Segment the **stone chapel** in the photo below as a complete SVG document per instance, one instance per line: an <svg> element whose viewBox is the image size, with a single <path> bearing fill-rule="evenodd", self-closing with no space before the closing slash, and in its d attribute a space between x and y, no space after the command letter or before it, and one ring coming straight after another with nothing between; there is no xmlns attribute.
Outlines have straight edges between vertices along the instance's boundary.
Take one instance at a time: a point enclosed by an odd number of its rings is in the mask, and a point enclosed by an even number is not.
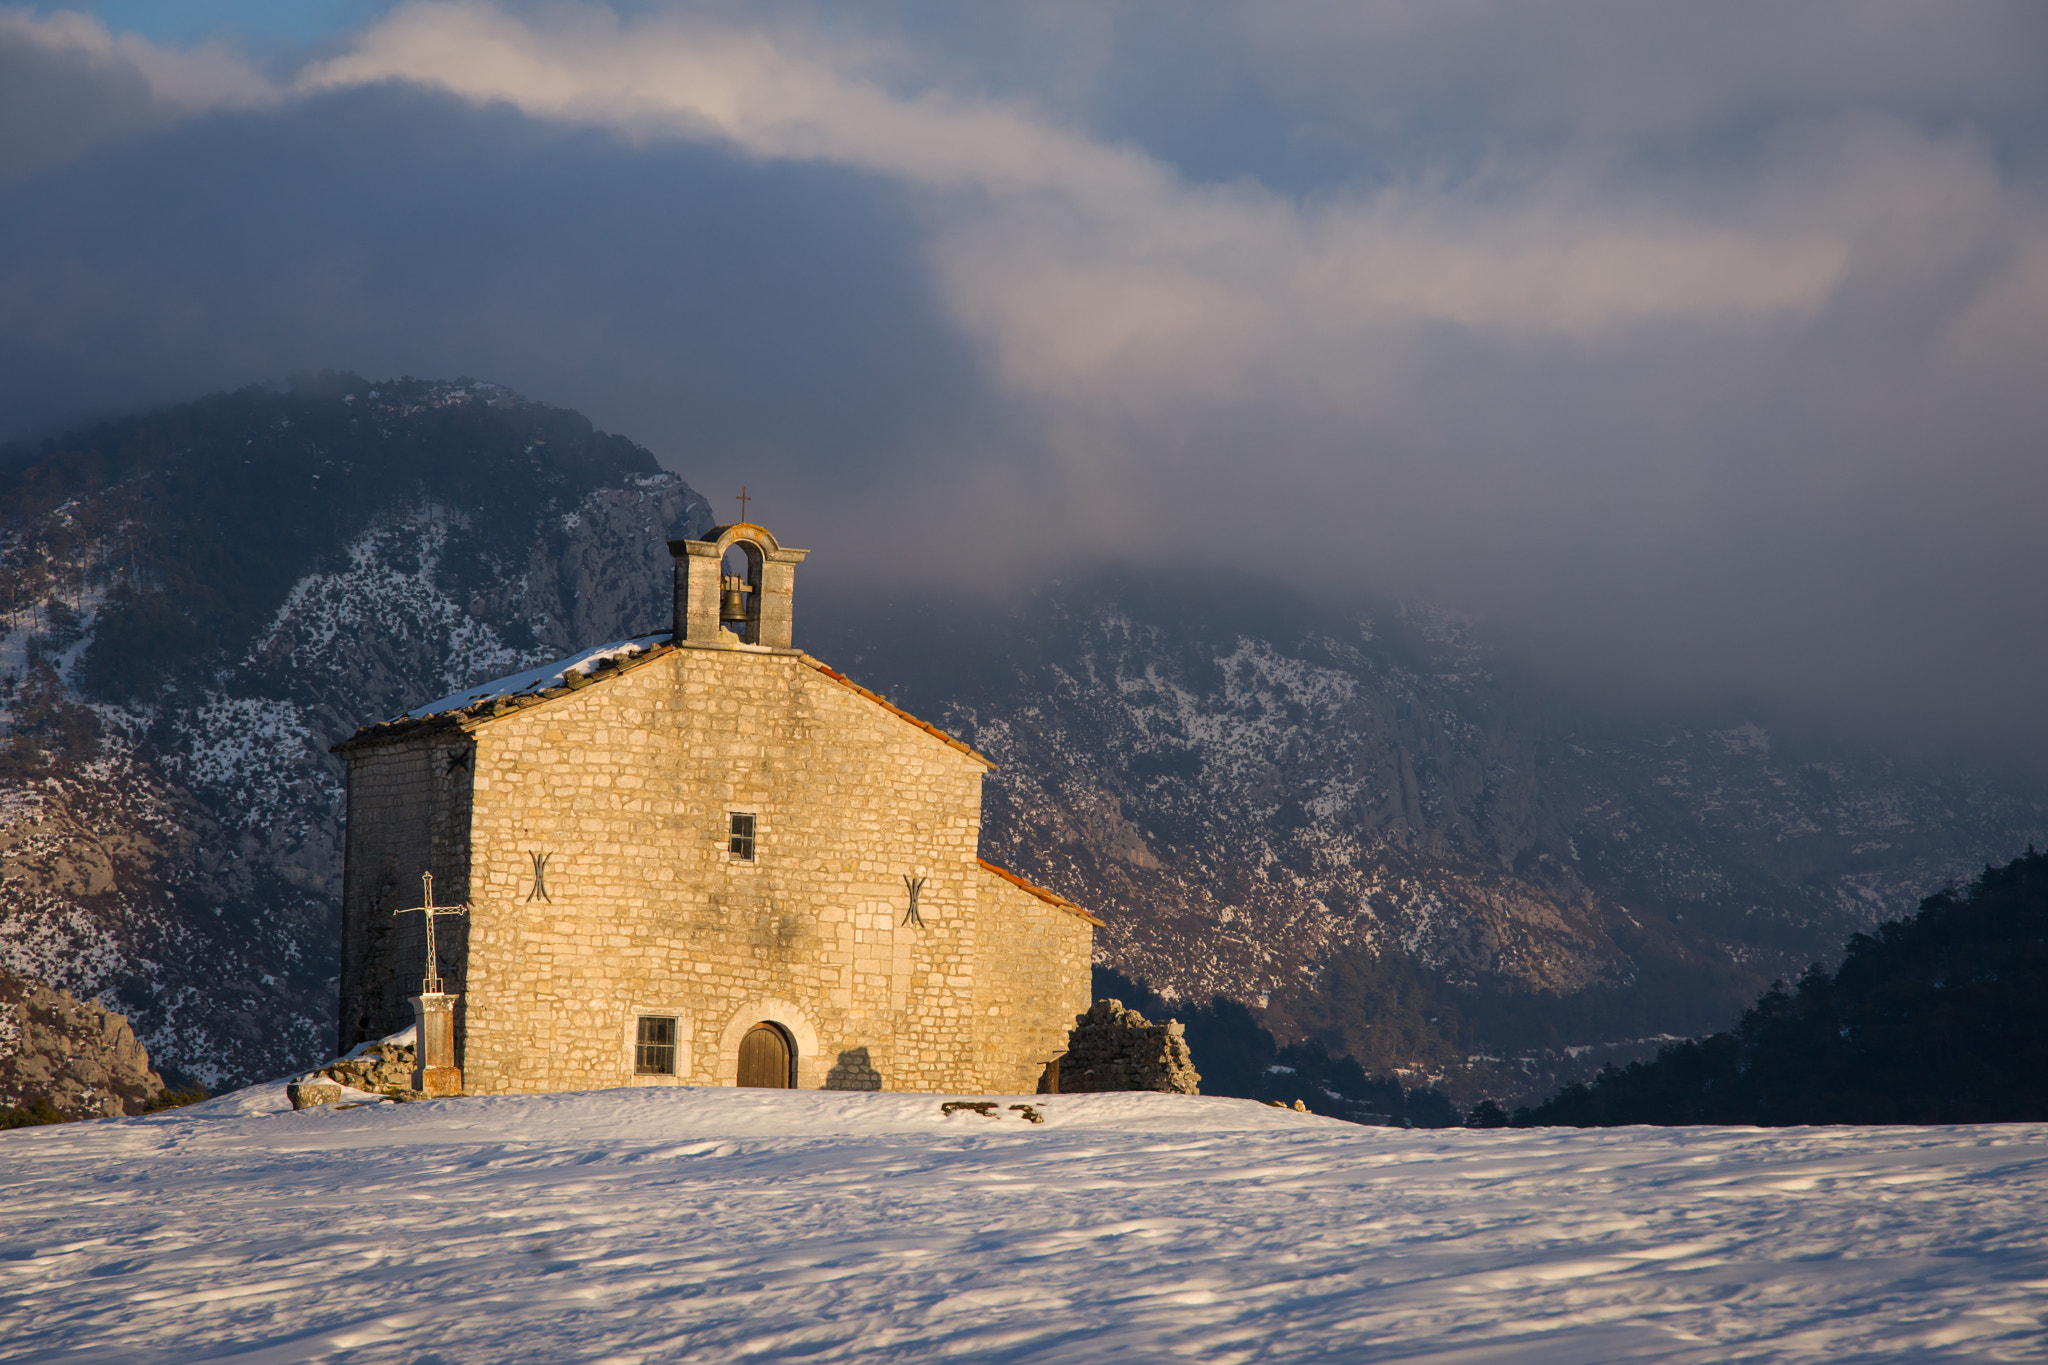
<svg viewBox="0 0 2048 1365"><path fill-rule="evenodd" d="M990 760L792 647L792 578L807 551L783 547L765 527L743 522L669 545L675 564L672 631L604 645L558 663L472 687L360 731L343 743L348 789L338 1033L341 1050L419 1025L417 1087L431 1093L507 1093L678 1084L1008 1093L1035 1091L1065 1049L1070 1025L1091 1004L1092 914L978 856L982 778Z"/></svg>

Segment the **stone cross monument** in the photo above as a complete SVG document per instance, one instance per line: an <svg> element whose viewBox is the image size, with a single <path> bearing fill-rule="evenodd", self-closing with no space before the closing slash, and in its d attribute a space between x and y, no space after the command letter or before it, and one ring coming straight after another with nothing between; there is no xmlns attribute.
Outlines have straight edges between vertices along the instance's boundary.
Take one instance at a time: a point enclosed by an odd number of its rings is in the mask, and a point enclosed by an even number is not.
<svg viewBox="0 0 2048 1365"><path fill-rule="evenodd" d="M456 1065L453 1032L453 1011L460 996L445 993L439 976L434 925L437 917L469 913L469 905L437 906L433 898L433 879L430 871L422 873L423 905L395 910L394 914L423 913L426 927L426 961L421 993L411 998L415 1016L417 1038L415 1055L414 1088L428 1096L460 1095L463 1085L461 1069Z"/></svg>

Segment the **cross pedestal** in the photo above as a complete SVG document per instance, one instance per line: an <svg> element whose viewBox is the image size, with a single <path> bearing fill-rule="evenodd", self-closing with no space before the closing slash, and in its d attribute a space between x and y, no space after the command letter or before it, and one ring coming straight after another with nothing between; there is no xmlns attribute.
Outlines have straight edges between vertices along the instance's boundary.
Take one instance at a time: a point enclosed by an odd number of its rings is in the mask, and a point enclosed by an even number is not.
<svg viewBox="0 0 2048 1365"><path fill-rule="evenodd" d="M416 1021L416 1064L413 1076L414 1088L427 1097L456 1096L462 1094L463 1080L461 1069L455 1064L454 1029L454 1009L460 995L441 993L424 993L410 998Z"/></svg>
<svg viewBox="0 0 2048 1365"><path fill-rule="evenodd" d="M420 912L425 916L425 970L422 993L411 998L416 1020L416 1062L413 1088L429 1097L461 1095L463 1085L462 1073L455 1060L453 1012L460 995L443 993L438 963L434 920L440 916L469 913L468 903L457 906L437 906L433 899L433 879L431 872L423 873L423 906L400 909L393 914Z"/></svg>

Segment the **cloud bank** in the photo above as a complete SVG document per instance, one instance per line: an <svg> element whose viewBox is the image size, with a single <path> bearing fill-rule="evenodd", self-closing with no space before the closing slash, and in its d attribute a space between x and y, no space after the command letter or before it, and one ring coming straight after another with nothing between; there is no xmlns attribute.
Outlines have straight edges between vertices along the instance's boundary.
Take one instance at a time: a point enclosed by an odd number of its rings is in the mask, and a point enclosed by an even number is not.
<svg viewBox="0 0 2048 1365"><path fill-rule="evenodd" d="M78 15L0 12L0 177L1 395L18 426L321 366L494 377L640 438L715 494L748 481L776 526L855 580L1023 581L1108 558L1247 566L1312 586L1435 596L1494 620L1555 666L1639 696L1750 699L1900 736L2047 758L2043 495L2048 493L2048 236L2039 12L2024 6L1647 9L1629 4L1057 7L1005 10L430 4L405 5L300 57L255 63L223 45L173 50Z"/></svg>

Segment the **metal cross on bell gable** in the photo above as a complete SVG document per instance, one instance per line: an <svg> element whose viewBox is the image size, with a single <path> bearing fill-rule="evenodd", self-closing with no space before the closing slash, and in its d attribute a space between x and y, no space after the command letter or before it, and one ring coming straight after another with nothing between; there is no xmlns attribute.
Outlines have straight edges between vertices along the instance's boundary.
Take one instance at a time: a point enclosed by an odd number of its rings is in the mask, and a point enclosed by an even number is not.
<svg viewBox="0 0 2048 1365"><path fill-rule="evenodd" d="M459 905L437 906L433 901L433 875L429 871L422 874L423 902L421 906L396 909L394 915L417 912L425 915L426 933L426 966L421 995L438 995L443 994L438 968L434 920L440 916L467 914L471 907L467 901Z"/></svg>

